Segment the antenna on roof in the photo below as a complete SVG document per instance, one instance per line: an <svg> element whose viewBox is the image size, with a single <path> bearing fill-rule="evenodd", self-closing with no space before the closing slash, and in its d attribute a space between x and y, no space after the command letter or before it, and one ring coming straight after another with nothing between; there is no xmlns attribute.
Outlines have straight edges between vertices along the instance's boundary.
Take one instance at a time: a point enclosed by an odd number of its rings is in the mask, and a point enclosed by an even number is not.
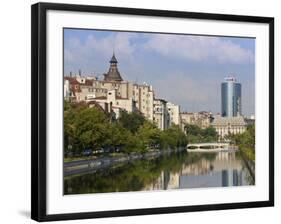
<svg viewBox="0 0 281 224"><path fill-rule="evenodd" d="M113 42L113 55L115 55L115 43L116 37L115 35Z"/></svg>
<svg viewBox="0 0 281 224"><path fill-rule="evenodd" d="M81 70L79 68L79 75L81 78Z"/></svg>

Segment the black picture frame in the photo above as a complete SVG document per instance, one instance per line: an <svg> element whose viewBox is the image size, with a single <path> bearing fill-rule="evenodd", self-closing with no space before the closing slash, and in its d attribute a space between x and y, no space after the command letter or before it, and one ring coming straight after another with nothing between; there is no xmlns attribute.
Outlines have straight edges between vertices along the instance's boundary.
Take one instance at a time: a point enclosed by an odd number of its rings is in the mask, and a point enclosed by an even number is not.
<svg viewBox="0 0 281 224"><path fill-rule="evenodd" d="M177 11L171 11L144 9L95 6L67 4L43 3L32 4L32 10L31 23L32 27L31 34L32 38L31 57L32 61L31 68L32 85L31 94L32 98L31 115L32 138L31 173L32 178L31 183L31 218L38 221L46 221L78 219L125 216L155 214L213 210L263 207L274 206L274 18L266 17L262 17L201 13ZM46 212L46 146L47 109L46 100L46 36L46 14L48 10L84 12L95 12L116 14L160 17L200 19L222 21L247 22L269 24L269 122L269 184L269 201L264 201L203 205L150 208L92 212L48 215Z"/></svg>

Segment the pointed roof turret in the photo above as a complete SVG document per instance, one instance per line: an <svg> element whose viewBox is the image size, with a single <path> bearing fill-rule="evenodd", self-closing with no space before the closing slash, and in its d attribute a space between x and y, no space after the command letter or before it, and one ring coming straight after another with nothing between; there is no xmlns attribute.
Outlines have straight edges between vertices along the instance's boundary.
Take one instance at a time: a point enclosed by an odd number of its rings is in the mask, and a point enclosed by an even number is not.
<svg viewBox="0 0 281 224"><path fill-rule="evenodd" d="M113 55L110 61L109 60L110 64L109 70L107 74L104 74L104 81L114 81L119 82L123 81L123 80L118 70L117 65L118 62L116 58L114 52Z"/></svg>
<svg viewBox="0 0 281 224"><path fill-rule="evenodd" d="M113 55L110 61L110 63L118 63L117 59L116 58L114 52Z"/></svg>

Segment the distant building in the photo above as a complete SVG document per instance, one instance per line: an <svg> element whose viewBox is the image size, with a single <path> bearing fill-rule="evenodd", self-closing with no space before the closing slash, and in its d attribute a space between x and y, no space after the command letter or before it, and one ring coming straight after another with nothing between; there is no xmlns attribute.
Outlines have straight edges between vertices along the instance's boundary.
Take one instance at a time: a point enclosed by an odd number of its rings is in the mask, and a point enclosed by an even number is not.
<svg viewBox="0 0 281 224"><path fill-rule="evenodd" d="M222 139L228 135L231 134L239 134L245 132L247 124L242 116L232 117L227 117L215 116L213 122L211 123L212 127L214 127L220 138L221 139Z"/></svg>
<svg viewBox="0 0 281 224"><path fill-rule="evenodd" d="M148 120L153 121L154 105L153 107L154 99L154 92L151 85L145 83L141 85L137 84L133 84L133 88L132 91L129 91L129 94L132 94L132 96L136 103L136 106L138 109Z"/></svg>
<svg viewBox="0 0 281 224"><path fill-rule="evenodd" d="M255 123L255 116L253 115L249 116L244 116L245 121L247 124L248 125L254 125Z"/></svg>
<svg viewBox="0 0 281 224"><path fill-rule="evenodd" d="M241 105L242 105L241 100L241 84L236 82L236 79L233 77L227 77L223 83L221 85L221 111L222 117L235 117L241 115L242 110Z"/></svg>
<svg viewBox="0 0 281 224"><path fill-rule="evenodd" d="M110 67L108 73L104 74L104 80L106 81L110 81L119 82L123 81L123 80L118 70L117 65L118 62L116 58L114 52L113 55L110 61L109 60L110 64Z"/></svg>
<svg viewBox="0 0 281 224"><path fill-rule="evenodd" d="M170 102L167 102L166 107L167 105L168 122L167 120L168 124L168 128L169 127L173 124L178 125L180 125L181 122L180 117L180 106L178 105L176 105Z"/></svg>
<svg viewBox="0 0 281 224"><path fill-rule="evenodd" d="M71 93L70 89L70 85L69 80L64 80L64 97L68 102L69 100L69 98Z"/></svg>
<svg viewBox="0 0 281 224"><path fill-rule="evenodd" d="M154 99L153 108L154 108L153 117L154 124L155 122L157 126L160 130L164 130L167 129L168 125L168 118L167 105L167 101L166 101L162 99Z"/></svg>
<svg viewBox="0 0 281 224"><path fill-rule="evenodd" d="M205 128L209 127L212 120L212 113L210 112L202 111L200 112L184 112L180 113L181 124L183 129L184 129L184 126L188 124L195 125L196 125L201 128L205 129Z"/></svg>
<svg viewBox="0 0 281 224"><path fill-rule="evenodd" d="M242 116L241 99L241 84L236 82L236 79L233 77L227 77L221 85L221 106L222 110L220 115L215 116L213 121L211 124L216 130L221 140L225 139L225 137L231 134L239 134L245 132L246 128L248 124L247 120Z"/></svg>
<svg viewBox="0 0 281 224"><path fill-rule="evenodd" d="M110 107L110 108L115 109L119 113L120 110L124 110L128 112L135 112L136 110L135 103L132 98L124 98L117 96L116 91L117 90L111 90L107 92L107 96L105 97L103 96L94 98L88 101L89 102L94 101L101 104L103 103L107 103Z"/></svg>
<svg viewBox="0 0 281 224"><path fill-rule="evenodd" d="M104 79L100 80L95 77L90 77L82 76L80 69L79 74L72 77L72 75L64 77L64 95L65 99L75 102L79 102L83 101L90 102L95 101L101 104L107 104L111 102L110 109L119 114L120 110L126 110L127 112L138 111L146 118L151 121L156 123L159 128L163 130L169 127L172 123L176 124L180 124L180 115L179 117L180 110L179 106L171 103L168 103L164 100L156 100L152 86L146 83L140 84L124 81L118 69L116 57L114 53L110 61L110 65L107 73L104 74Z"/></svg>

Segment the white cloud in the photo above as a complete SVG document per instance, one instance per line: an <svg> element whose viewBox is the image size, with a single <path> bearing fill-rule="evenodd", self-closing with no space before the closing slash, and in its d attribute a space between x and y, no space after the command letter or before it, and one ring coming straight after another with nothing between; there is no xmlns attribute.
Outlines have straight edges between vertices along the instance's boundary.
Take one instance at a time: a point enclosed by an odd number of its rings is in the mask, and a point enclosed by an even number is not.
<svg viewBox="0 0 281 224"><path fill-rule="evenodd" d="M76 58L82 57L86 57L94 53L98 54L102 56L111 56L114 49L118 53L118 57L127 58L131 56L134 51L135 45L130 42L130 39L134 37L134 34L124 33L119 33L116 35L110 35L106 37L102 38L97 38L93 35L89 35L83 44L78 38L74 38L67 40L67 56L70 57L65 59L73 59L75 53Z"/></svg>
<svg viewBox="0 0 281 224"><path fill-rule="evenodd" d="M136 35L132 33L122 33L122 32L115 35L109 35L102 38L98 38L93 35L88 35L84 41L82 41L78 38L74 37L66 40L64 53L65 57L65 63L66 71L71 70L75 70L82 69L82 71L88 72L94 70L100 73L106 72L107 68L108 67L104 67L105 62L108 62L114 49L118 60L123 62L121 63L127 66L133 65L134 62L133 57L134 59L135 44L131 40ZM100 66L103 65L103 67Z"/></svg>
<svg viewBox="0 0 281 224"><path fill-rule="evenodd" d="M156 98L163 98L174 103L181 105L182 110L196 111L203 110L210 110L215 111L219 106L220 101L218 98L219 94L219 84L213 82L209 80L197 80L191 75L186 73L180 72L176 72L155 81L153 86L155 90Z"/></svg>
<svg viewBox="0 0 281 224"><path fill-rule="evenodd" d="M177 35L166 35L159 34L151 36L148 42L144 44L144 49L157 52L165 56L181 58L183 59L197 61L215 60L221 63L250 63L254 61L254 54L250 50L242 48L241 46L230 41L222 39L218 37L199 36Z"/></svg>

